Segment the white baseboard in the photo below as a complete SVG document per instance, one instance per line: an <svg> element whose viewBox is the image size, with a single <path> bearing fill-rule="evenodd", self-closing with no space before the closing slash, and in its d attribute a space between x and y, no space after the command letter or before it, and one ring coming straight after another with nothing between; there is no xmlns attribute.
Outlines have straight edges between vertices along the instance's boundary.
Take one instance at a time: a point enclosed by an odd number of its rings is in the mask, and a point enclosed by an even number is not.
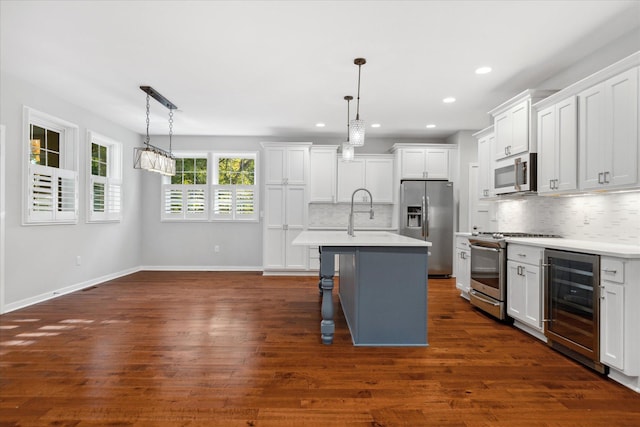
<svg viewBox="0 0 640 427"><path fill-rule="evenodd" d="M152 266L148 265L139 267L139 271L174 271L211 271L230 272L234 271L249 272L262 272L263 270L262 266L212 266L208 265L202 266L193 266L189 265L185 266Z"/></svg>
<svg viewBox="0 0 640 427"><path fill-rule="evenodd" d="M49 300L105 282L111 280L137 272L141 270L138 266L133 268L96 278L48 292L8 304L1 308L3 313L7 313L13 311L35 304Z"/></svg>

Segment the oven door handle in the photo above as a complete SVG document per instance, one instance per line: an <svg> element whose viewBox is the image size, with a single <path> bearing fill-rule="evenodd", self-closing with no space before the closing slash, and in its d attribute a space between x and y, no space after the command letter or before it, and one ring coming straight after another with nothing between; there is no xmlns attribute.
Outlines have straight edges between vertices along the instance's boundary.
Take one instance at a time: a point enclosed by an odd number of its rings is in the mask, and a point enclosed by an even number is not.
<svg viewBox="0 0 640 427"><path fill-rule="evenodd" d="M481 250L484 251L496 252L500 252L500 249L492 248L490 248L473 244L470 245L470 246L475 249Z"/></svg>
<svg viewBox="0 0 640 427"><path fill-rule="evenodd" d="M492 300L489 300L479 295L482 295L474 290L471 290L470 293L472 295L476 298L483 302L484 302L493 306L498 306L501 304L498 302L496 302Z"/></svg>

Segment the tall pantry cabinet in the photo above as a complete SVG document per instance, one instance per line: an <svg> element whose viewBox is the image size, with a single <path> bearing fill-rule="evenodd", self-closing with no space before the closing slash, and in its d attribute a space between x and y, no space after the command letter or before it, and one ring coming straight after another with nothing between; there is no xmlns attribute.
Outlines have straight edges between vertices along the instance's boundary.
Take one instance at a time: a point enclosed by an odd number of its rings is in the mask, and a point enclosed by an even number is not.
<svg viewBox="0 0 640 427"><path fill-rule="evenodd" d="M306 270L308 262L307 248L303 246L293 246L292 241L306 228L307 222L308 181L309 169L309 150L311 143L262 143L264 151L264 167L265 173L264 200L263 268L266 274L270 271L297 270Z"/></svg>

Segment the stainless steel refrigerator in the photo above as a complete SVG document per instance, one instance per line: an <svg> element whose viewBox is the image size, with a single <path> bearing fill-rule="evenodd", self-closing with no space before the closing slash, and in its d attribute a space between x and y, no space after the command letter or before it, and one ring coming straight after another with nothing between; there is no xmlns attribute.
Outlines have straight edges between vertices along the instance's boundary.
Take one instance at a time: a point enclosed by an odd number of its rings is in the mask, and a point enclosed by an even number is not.
<svg viewBox="0 0 640 427"><path fill-rule="evenodd" d="M432 243L429 250L428 267L428 274L434 276L450 276L452 272L453 246L453 218L454 214L453 197L453 183L439 180L402 180L400 195L400 234L419 239L423 239Z"/></svg>

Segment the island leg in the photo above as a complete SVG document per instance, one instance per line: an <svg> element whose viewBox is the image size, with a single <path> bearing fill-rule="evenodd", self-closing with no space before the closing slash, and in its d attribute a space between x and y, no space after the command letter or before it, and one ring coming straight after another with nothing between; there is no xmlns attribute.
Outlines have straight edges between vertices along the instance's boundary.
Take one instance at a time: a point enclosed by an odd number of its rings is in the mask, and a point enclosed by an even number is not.
<svg viewBox="0 0 640 427"><path fill-rule="evenodd" d="M320 285L322 293L322 298L321 313L322 317L321 326L321 339L324 344L328 345L332 344L335 330L334 315L334 311L332 295L334 284L333 278L335 273L335 254L332 252L322 251L320 263Z"/></svg>

